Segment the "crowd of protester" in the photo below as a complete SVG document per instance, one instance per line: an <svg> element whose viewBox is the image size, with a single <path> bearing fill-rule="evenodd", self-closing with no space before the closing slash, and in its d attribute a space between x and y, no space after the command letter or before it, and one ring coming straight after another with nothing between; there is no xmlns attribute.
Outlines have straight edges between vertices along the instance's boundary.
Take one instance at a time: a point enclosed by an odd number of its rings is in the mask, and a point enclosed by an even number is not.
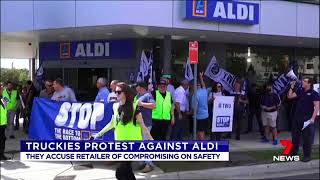
<svg viewBox="0 0 320 180"><path fill-rule="evenodd" d="M253 123L255 119L258 125L258 132L261 136L261 142L267 143L271 140L273 145L278 145L278 138L277 121L279 121L279 109L281 104L287 109L289 129L298 125L292 119L292 114L297 111L294 104L299 104L299 98L291 101L300 94L293 96L291 91L293 87L281 98L273 92L272 80L261 87L257 86L254 70L249 68L247 79L247 86L246 91L243 91L243 85L244 81L239 80L234 83L234 90L231 92L226 91L221 83L217 82L212 82L209 88L205 82L203 72L200 72L197 87L197 92L195 95L191 82L182 79L177 87L172 84L172 79L162 77L157 83L155 90L150 93L147 82L136 82L134 87L135 95L134 102L142 116L145 126L151 133L154 140L188 140L193 139L192 135L193 123L193 112L196 108L197 132L197 140L218 140L234 138L240 140L242 132L248 133L253 131ZM8 124L6 129L10 140L15 138L15 130L19 130L19 118L23 120L23 129L27 134L31 118L32 107L34 98L38 97L50 99L56 101L67 101L76 102L77 100L74 91L64 83L62 79L58 78L54 80L49 79L45 80L44 87L41 91L37 91L32 81L27 81L25 85L15 87L12 81L8 81L2 93L3 97L8 97L7 102L13 102L7 109ZM218 96L234 96L233 132L212 132L213 103ZM100 77L97 81L98 94L94 100L100 102L117 102L119 93L116 88L120 81L116 80L111 81L109 90L106 78ZM145 162L144 168L143 172L150 172L153 168L152 162ZM307 78L305 83L302 88L308 87L312 89L313 81ZM319 101L319 95L314 95L310 102ZM298 136L300 132L296 131L293 139ZM309 132L314 134L314 130ZM290 96L286 94L291 92Z"/></svg>

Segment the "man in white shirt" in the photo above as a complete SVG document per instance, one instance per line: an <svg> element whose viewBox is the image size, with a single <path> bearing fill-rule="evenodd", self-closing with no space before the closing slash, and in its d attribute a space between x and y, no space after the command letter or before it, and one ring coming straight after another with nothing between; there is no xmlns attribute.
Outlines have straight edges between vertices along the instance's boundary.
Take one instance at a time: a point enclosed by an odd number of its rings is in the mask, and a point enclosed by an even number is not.
<svg viewBox="0 0 320 180"><path fill-rule="evenodd" d="M183 80L182 82L181 80L181 84L175 91L175 117L176 121L173 128L172 132L172 136L171 139L174 140L181 140L183 139L183 135L188 131L187 127L188 119L189 103L189 100L187 96L188 91L189 87L189 83L187 80Z"/></svg>
<svg viewBox="0 0 320 180"><path fill-rule="evenodd" d="M117 94L115 92L116 86L118 82L119 84L119 81L117 80L113 80L112 82L111 80L110 87L112 92L110 93L109 94L107 100L107 102L116 102L117 100Z"/></svg>

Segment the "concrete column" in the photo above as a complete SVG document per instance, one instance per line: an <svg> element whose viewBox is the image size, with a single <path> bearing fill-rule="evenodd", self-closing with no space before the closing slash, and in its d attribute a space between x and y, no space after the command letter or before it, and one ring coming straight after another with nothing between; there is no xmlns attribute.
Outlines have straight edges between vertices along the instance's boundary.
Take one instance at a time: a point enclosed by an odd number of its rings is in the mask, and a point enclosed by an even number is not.
<svg viewBox="0 0 320 180"><path fill-rule="evenodd" d="M165 35L164 38L163 43L164 41L163 46L163 70L164 74L171 74L171 57L172 59L171 54L171 36L169 35Z"/></svg>

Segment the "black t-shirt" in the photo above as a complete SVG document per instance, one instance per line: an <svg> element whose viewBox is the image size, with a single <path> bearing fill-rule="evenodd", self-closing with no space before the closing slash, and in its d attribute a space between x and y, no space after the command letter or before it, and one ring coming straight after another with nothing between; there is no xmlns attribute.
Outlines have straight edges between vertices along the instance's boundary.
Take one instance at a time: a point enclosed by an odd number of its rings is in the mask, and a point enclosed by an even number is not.
<svg viewBox="0 0 320 180"><path fill-rule="evenodd" d="M314 101L320 101L320 98L317 92L311 89L306 91L305 91L301 88L296 91L297 97L297 99L295 111L295 116L297 119L298 117L300 121L305 121L309 120L312 116L314 109Z"/></svg>

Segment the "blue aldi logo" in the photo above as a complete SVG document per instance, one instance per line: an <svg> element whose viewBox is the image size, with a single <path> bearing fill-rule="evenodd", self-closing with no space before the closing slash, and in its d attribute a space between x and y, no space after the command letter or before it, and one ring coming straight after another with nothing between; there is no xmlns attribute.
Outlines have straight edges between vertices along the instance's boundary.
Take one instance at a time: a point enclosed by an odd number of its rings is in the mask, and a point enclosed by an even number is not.
<svg viewBox="0 0 320 180"><path fill-rule="evenodd" d="M259 24L259 3L255 3L238 1L224 0L186 0L186 19L199 19L207 21L212 21L230 23L253 24Z"/></svg>
<svg viewBox="0 0 320 180"><path fill-rule="evenodd" d="M71 58L71 43L60 43L60 58L63 59L67 58Z"/></svg>
<svg viewBox="0 0 320 180"><path fill-rule="evenodd" d="M193 16L200 17L206 17L207 15L207 0L193 0L192 4L193 6L193 10L192 12Z"/></svg>
<svg viewBox="0 0 320 180"><path fill-rule="evenodd" d="M229 127L230 125L230 116L217 116L216 119L216 127Z"/></svg>

